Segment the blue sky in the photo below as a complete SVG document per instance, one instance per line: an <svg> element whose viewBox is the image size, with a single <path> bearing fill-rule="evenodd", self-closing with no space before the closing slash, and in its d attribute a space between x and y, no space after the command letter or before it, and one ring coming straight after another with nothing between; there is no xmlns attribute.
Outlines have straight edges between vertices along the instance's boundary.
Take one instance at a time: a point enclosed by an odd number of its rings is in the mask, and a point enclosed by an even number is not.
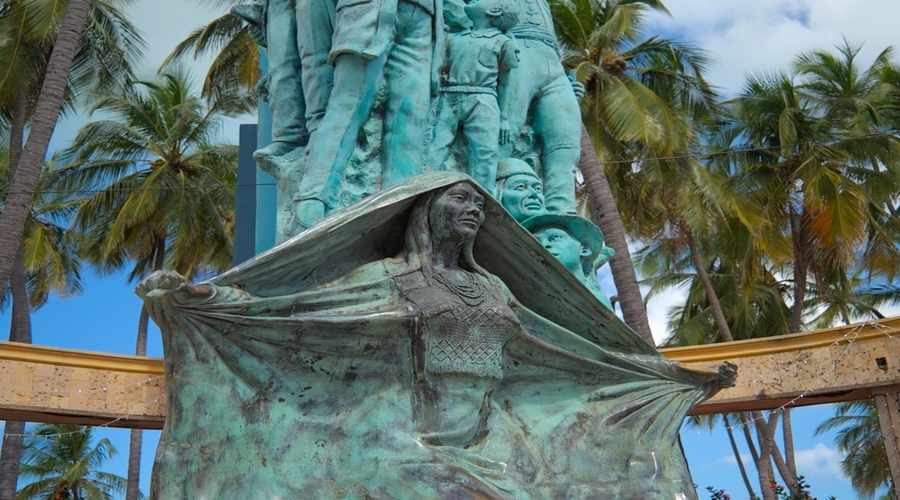
<svg viewBox="0 0 900 500"><path fill-rule="evenodd" d="M842 37L865 43L860 61L867 66L885 47L900 42L896 24L900 16L900 2L893 0L718 0L666 0L671 16L652 14L648 32L688 41L709 51L716 61L708 77L726 96L735 94L747 73L785 68L800 51L825 48L841 43ZM81 296L67 300L53 299L33 317L35 343L59 347L132 354L140 304L124 274L102 277L87 272L87 288ZM812 486L813 495L822 500L834 494L839 499L856 498L848 482L840 472L839 458L832 445L833 435L813 437L814 428L833 413L829 406L795 409L794 421L798 468ZM192 30L223 13L220 9L199 7L183 0L144 0L131 7L131 16L146 35L149 46L144 72L151 74L172 48ZM726 489L734 499L747 498L722 424L712 432L687 428L682 431L683 441L694 479L703 499L706 485ZM650 301L648 309L656 339L665 338L666 309L681 299L678 290ZM111 438L119 450L119 455L108 470L125 476L128 430L101 430L98 434ZM86 118L75 116L60 123L51 144L52 149L65 147ZM145 432L142 489L147 492L152 458L159 432ZM158 330L152 327L147 352L152 356L163 355ZM237 142L237 120L223 127L223 137ZM0 332L8 332L9 312L0 313ZM199 61L193 72L199 82L205 71L206 61ZM608 271L600 276L608 294L614 290Z"/></svg>

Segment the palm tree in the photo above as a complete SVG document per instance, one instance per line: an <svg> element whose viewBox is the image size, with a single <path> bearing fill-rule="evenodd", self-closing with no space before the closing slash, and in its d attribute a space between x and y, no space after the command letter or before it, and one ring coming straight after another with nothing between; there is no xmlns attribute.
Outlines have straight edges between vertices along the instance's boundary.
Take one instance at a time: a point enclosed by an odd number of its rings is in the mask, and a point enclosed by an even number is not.
<svg viewBox="0 0 900 500"><path fill-rule="evenodd" d="M704 235L703 243L717 258L710 266L728 322L738 338L800 331L805 314L819 307L818 324L877 314L876 301L852 296L860 281L895 277L897 254L897 220L890 202L897 197L895 138L884 133L880 112L884 98L896 91L879 78L889 63L887 51L871 67L860 70L855 61L858 48L847 43L837 53L813 52L799 56L794 75L771 73L752 76L740 97L724 105L724 118L714 139L717 154L708 161L707 177L714 180L715 199L725 208L714 232ZM758 411L743 419L754 426L759 447L754 455L764 496L771 496L766 487L774 478L773 464L791 490L797 487L789 411L764 415ZM687 302L674 317L679 341L709 341L708 299L701 288L693 285ZM658 275L655 284L660 287L692 281L682 267ZM783 417L783 455L775 441L776 422ZM668 249L669 261L679 263L681 253ZM748 431L745 436L753 451L753 438ZM656 256L656 269L665 267ZM662 239L657 246L669 245Z"/></svg>
<svg viewBox="0 0 900 500"><path fill-rule="evenodd" d="M108 439L102 439L94 445L92 437L92 427L58 424L41 424L33 429L26 441L18 478L27 483L15 496L16 500L49 499L96 500L112 500L115 494L124 492L126 480L119 476L101 471L102 464L117 453Z"/></svg>
<svg viewBox="0 0 900 500"><path fill-rule="evenodd" d="M584 125L581 169L593 210L593 218L617 253L611 265L626 322L648 342L653 343L623 228L612 201L612 193L624 188L617 183L630 170L636 158L670 156L686 149L692 136L690 118L701 103L708 104L714 96L701 76L707 61L702 53L688 46L657 38L642 40L641 29L644 14L650 9L666 12L664 5L656 0L621 1L617 0L561 0L552 4L557 35L566 52L564 65L575 69L578 81L585 85L587 91L581 105ZM617 198L619 213L623 213L621 201Z"/></svg>
<svg viewBox="0 0 900 500"><path fill-rule="evenodd" d="M223 117L234 111L234 100L215 101L209 109L199 96L190 93L188 81L182 73L164 73L157 80L139 82L134 90L126 90L98 102L94 109L112 114L111 119L89 123L82 128L66 153L70 163L61 174L64 190L90 189L77 211L75 224L84 234L83 258L103 271L109 272L133 265L129 279L136 281L163 267L174 269L188 278L207 271L228 269L231 263L237 147L214 143ZM136 498L140 456L141 431L133 430L129 456L129 500ZM139 319L136 355L146 355L148 312L143 308Z"/></svg>
<svg viewBox="0 0 900 500"><path fill-rule="evenodd" d="M12 273L18 251L21 246L22 236L51 136L62 107L69 74L90 9L91 0L70 0L60 26L46 69L31 124L28 140L19 156L14 175L10 183L10 192L6 200L4 211L0 216L0 234L8 235L8 239L0 247L0 286L5 287ZM23 16L25 21L36 16Z"/></svg>
<svg viewBox="0 0 900 500"><path fill-rule="evenodd" d="M42 175L31 211L26 224L22 246L17 256L17 272L13 274L10 285L5 292L0 292L0 311L12 302L13 311L9 341L31 343L30 313L43 305L52 292L64 297L80 293L83 283L80 277L80 263L77 257L78 242L68 227L69 220L74 210L70 203L60 202L53 189L53 169L51 164ZM24 422L11 422L6 422L0 466L0 478L6 478L9 473L13 479L0 481L3 488L1 498L13 498L15 491L15 479L21 451ZM4 147L0 147L0 212L3 208L3 199L8 191L9 170Z"/></svg>
<svg viewBox="0 0 900 500"><path fill-rule="evenodd" d="M24 222L27 227L34 221L28 211L35 187L40 190L45 181L40 172L48 141L61 105L63 112L73 109L79 99L92 89L101 91L131 78L131 63L143 48L143 41L117 7L131 0L93 0L87 11L87 21L81 18L85 5L73 1L67 10L63 2L49 4L32 0L7 3L0 19L0 128L10 133L4 160L8 158L4 209L0 219L6 235L22 235L18 238L8 236L0 247L0 289L5 289L9 280L14 300L13 328L9 339L22 342L31 342L30 321L22 244L23 231L10 229ZM0 500L11 500L15 493L15 479L21 451L24 422L7 422L0 458ZM25 170L16 170L23 153L25 128L31 119L28 146L31 150ZM13 268L5 272L4 260L11 251L13 258ZM33 300L42 295L32 293ZM65 85L60 93L57 85Z"/></svg>
<svg viewBox="0 0 900 500"><path fill-rule="evenodd" d="M178 44L162 65L163 70L209 54L216 54L204 80L202 95L214 101L229 95L253 95L260 78L260 48L249 36L248 29L239 18L227 12L204 26L197 28L184 40ZM255 100L248 99L246 112L252 111L256 104ZM239 3L238 1L225 2L225 7ZM198 0L207 4L206 0Z"/></svg>
<svg viewBox="0 0 900 500"><path fill-rule="evenodd" d="M835 405L835 416L822 423L816 430L817 435L831 430L840 429L834 441L839 451L846 455L842 463L843 472L849 477L854 488L860 498L873 498L878 491L887 488L889 492L893 492L891 473L879 423L879 420L874 400L869 399L857 401L846 402Z"/></svg>

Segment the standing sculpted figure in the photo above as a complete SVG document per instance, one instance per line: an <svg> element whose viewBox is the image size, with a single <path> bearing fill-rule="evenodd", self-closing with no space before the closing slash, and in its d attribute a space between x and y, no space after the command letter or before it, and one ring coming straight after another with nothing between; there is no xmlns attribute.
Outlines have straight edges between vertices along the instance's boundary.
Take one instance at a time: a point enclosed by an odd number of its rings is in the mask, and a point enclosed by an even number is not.
<svg viewBox="0 0 900 500"><path fill-rule="evenodd" d="M516 0L478 0L466 5L464 9L472 23L472 28L448 34L446 70L438 98L438 112L429 153L431 166L440 170L450 152L450 147L460 134L465 142L467 154L464 170L488 191L493 191L496 176L499 145L511 140L508 118L510 103L508 88L509 73L518 63L516 42L505 34L517 23L518 7Z"/></svg>
<svg viewBox="0 0 900 500"><path fill-rule="evenodd" d="M546 210L553 213L575 213L576 204L574 188L576 167L580 157L581 115L575 91L561 64L559 50L549 5L547 0L517 0L519 4L519 22L509 33L516 38L519 49L519 65L510 72L510 100L516 104L510 108L509 123L514 134L519 134L527 123L541 142L541 168ZM501 147L501 157L511 157L515 139Z"/></svg>
<svg viewBox="0 0 900 500"><path fill-rule="evenodd" d="M301 71L301 63L297 47L297 21L294 12L295 0L259 0L253 3L239 5L232 8L232 13L247 23L249 36L261 47L265 48L267 58L273 62L272 68L258 86L269 105L272 122L272 142L267 146L256 153L262 156L280 156L307 145L308 137L305 116L305 98L300 79Z"/></svg>
<svg viewBox="0 0 900 500"><path fill-rule="evenodd" d="M424 133L431 93L434 53L443 30L441 0L338 0L335 8L334 31L327 52L317 47L319 55L326 54L328 62L334 66L334 82L324 116L309 144L307 165L294 197L296 218L301 226L310 227L339 207L338 191L347 164L356 145L360 129L375 104L376 96L383 82L386 88L386 100L382 144L382 188L419 173L424 142Z"/></svg>

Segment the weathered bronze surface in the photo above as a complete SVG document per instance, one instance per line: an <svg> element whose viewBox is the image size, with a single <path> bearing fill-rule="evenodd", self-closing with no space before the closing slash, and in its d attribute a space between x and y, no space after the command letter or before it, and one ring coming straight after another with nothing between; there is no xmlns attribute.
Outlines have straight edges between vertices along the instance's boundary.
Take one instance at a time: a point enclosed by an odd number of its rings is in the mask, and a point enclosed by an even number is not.
<svg viewBox="0 0 900 500"><path fill-rule="evenodd" d="M192 286L170 271L154 274L138 288L163 333L168 413L155 463L151 495L156 498L697 498L676 438L680 424L689 408L734 381L732 365L697 369L666 360L629 330L498 204L464 174L446 173L415 177L328 218L297 237L208 282Z"/></svg>

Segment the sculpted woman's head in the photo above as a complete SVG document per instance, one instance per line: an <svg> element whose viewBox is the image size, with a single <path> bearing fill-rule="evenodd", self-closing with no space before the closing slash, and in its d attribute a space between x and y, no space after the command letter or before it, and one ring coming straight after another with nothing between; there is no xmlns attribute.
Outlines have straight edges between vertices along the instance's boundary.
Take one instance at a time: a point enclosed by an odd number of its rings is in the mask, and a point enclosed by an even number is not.
<svg viewBox="0 0 900 500"><path fill-rule="evenodd" d="M417 201L411 211L406 230L404 251L399 257L404 258L410 266L423 268L426 276L430 276L430 270L434 263L436 254L451 248L459 249L459 266L470 271L485 275L489 274L475 263L473 256L473 244L478 231L484 221L484 196L469 182L460 182L447 187L423 194Z"/></svg>
<svg viewBox="0 0 900 500"><path fill-rule="evenodd" d="M432 204L429 214L429 219L433 240L454 243L460 243L473 240L484 221L484 197L469 183L458 183L451 186L439 194Z"/></svg>

